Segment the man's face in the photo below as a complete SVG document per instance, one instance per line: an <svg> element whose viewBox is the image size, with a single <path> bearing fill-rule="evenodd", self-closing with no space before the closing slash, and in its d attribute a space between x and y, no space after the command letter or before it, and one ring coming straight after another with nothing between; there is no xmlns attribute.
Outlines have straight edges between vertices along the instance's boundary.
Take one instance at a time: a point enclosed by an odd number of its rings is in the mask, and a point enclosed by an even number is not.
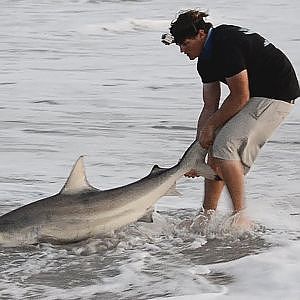
<svg viewBox="0 0 300 300"><path fill-rule="evenodd" d="M199 30L198 34L194 37L185 39L180 45L179 43L180 51L188 56L190 60L194 60L195 58L199 57L203 49L206 38L207 35L205 34L203 30Z"/></svg>

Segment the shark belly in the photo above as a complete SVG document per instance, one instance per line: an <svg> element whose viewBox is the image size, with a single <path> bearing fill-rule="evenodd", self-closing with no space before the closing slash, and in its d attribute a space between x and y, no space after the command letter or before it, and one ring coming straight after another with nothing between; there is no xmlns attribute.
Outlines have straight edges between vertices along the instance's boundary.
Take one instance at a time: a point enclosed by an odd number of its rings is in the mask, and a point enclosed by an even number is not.
<svg viewBox="0 0 300 300"><path fill-rule="evenodd" d="M134 222L144 216L149 209L153 207L156 202L167 192L174 183L176 179L171 178L159 186L148 192L135 197L132 197L131 201L123 201L126 203L116 208L105 212L101 211L90 218L90 226L93 235L100 235L106 233L111 232L119 228Z"/></svg>

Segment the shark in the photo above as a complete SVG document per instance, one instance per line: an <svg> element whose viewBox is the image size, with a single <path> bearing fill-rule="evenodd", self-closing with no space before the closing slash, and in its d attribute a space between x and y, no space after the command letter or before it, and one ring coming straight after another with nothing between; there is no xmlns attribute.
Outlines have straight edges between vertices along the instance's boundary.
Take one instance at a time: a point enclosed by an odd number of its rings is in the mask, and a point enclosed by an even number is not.
<svg viewBox="0 0 300 300"><path fill-rule="evenodd" d="M201 147L198 141L194 141L188 148L178 162L170 168L161 168L156 164L147 176L129 184L111 189L105 190L100 190L92 186L87 179L83 159L81 155L74 165L69 176L62 189L56 194L33 202L4 214L0 218L0 245L29 245L43 243L61 244L78 242L92 237L96 237L110 233L126 225L136 222L152 211L155 204L161 197L167 194L174 194L174 186L179 178L192 169L196 170L199 176L211 179L218 179L216 174L205 161L207 151Z"/></svg>

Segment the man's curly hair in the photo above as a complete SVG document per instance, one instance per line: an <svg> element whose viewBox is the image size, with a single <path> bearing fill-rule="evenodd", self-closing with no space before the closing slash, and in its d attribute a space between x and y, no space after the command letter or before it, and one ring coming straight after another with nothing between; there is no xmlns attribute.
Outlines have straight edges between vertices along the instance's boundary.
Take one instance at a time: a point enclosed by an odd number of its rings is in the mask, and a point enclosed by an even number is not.
<svg viewBox="0 0 300 300"><path fill-rule="evenodd" d="M170 32L174 39L175 43L179 45L183 43L185 39L195 37L200 29L204 30L206 34L212 26L212 24L203 20L208 16L208 13L192 9L185 11L179 12L178 17L171 22Z"/></svg>

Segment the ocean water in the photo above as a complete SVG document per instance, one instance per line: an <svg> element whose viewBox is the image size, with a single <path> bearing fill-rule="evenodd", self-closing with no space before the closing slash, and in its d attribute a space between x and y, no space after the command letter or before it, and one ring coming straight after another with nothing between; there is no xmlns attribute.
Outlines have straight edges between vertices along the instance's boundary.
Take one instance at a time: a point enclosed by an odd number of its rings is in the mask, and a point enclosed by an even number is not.
<svg viewBox="0 0 300 300"><path fill-rule="evenodd" d="M0 214L44 197L57 193L62 187L75 160L83 153L90 183L104 190L129 183L146 175L154 164L169 166L174 165L194 138L197 118L202 106L201 97L201 85L194 62L190 62L175 46L165 47L160 41L161 33L167 31L170 21L180 9L198 7L209 9L214 24L229 23L245 26L259 32L289 55L298 73L300 69L299 0L252 1L216 0L212 2L151 0L147 1L53 0L44 1L30 0L2 0L0 4L0 116ZM177 226L184 220L192 219L201 205L203 190L203 179L180 179L177 189L183 194L182 198L165 197L158 202L153 224L134 223L103 239L93 239L72 245L56 246L45 244L34 247L0 248L0 299L237 299L300 299L299 275L300 241L300 139L300 109L297 103L290 116L263 149L253 169L247 177L247 213L257 225L256 231L239 236L223 228L230 213L229 195L223 194L214 222L206 235L193 233Z"/></svg>

